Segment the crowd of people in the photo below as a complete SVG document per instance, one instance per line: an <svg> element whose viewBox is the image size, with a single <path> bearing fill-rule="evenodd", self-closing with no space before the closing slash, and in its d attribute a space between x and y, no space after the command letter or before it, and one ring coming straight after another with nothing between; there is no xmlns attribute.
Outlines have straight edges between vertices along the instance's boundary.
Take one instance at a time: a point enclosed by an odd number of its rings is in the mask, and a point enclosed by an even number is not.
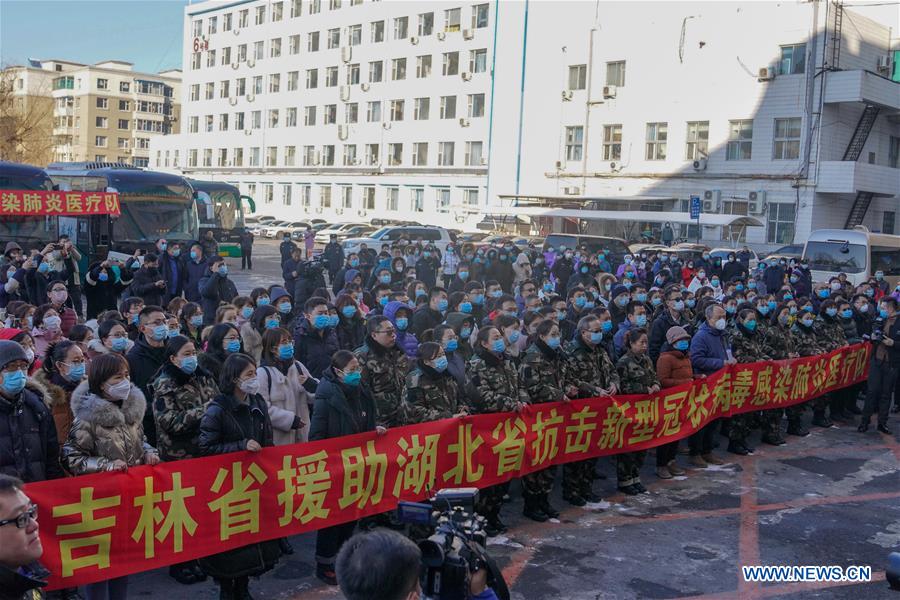
<svg viewBox="0 0 900 600"><path fill-rule="evenodd" d="M788 436L808 435L806 414L811 408L813 427L853 421L863 433L877 413L876 428L885 434L900 363L900 285L891 290L881 273L854 288L843 275L813 283L806 261L774 260L750 269L749 253L733 253L723 262L708 255L682 263L675 249L617 256L584 248L454 244L442 249L418 239L405 239L346 255L335 238L313 259L286 237L281 244L282 280L240 294L211 236L191 245L158 239L154 252L138 253L126 261L97 260L79 274L77 250L67 238L27 251L10 241L0 262L0 306L6 326L0 330L0 474L31 482L90 473L124 471L133 466L337 437L468 415L522 410L525 405L620 394L650 393L705 377L730 364L815 355L868 339L873 344L870 380L789 408L750 413L712 422L687 440L687 463L679 464L678 441L655 448L656 475L664 480L723 462L716 435L726 436L728 453L751 454L757 428L764 443L782 445ZM249 598L249 578L269 570L282 554L294 552L287 539L257 544L254 552L231 551L170 567L171 576L184 585L215 577L223 598ZM336 555L358 527L395 523L383 516L318 530L316 544L316 576L334 586ZM538 522L560 515L549 499L557 471L553 467L522 477L523 515ZM561 470L563 500L576 507L598 501L596 459L565 464ZM613 456L618 490L628 496L647 492L641 476L646 450ZM509 493L509 484L482 489L477 507L491 536L506 530L500 514ZM86 598L125 598L128 581L123 577L85 586ZM27 504L14 515L0 514L0 531L10 524L26 535L35 514ZM58 591L62 598L77 598L77 589Z"/></svg>

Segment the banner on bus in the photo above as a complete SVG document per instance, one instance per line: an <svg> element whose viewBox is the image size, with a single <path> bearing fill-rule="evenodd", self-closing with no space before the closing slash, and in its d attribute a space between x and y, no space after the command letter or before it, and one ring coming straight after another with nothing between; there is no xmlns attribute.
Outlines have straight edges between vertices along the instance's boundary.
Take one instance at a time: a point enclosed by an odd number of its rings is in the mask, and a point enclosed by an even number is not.
<svg viewBox="0 0 900 600"><path fill-rule="evenodd" d="M102 215L121 215L118 193L108 192L58 191L35 190L1 190L0 195L0 216L79 216Z"/></svg>
<svg viewBox="0 0 900 600"><path fill-rule="evenodd" d="M241 452L132 468L123 473L102 473L26 485L26 492L39 508L40 536L45 550L41 562L52 571L51 589L79 585L179 563L257 542L307 532L391 510L402 500L420 500L446 487L489 487L549 466L601 456L646 449L687 437L715 419L752 411L780 409L865 380L868 372L870 344L856 344L820 356L728 366L710 376L652 394L605 397L532 405L519 413L486 414L390 429L380 437L373 432L314 442L266 448L257 453Z"/></svg>

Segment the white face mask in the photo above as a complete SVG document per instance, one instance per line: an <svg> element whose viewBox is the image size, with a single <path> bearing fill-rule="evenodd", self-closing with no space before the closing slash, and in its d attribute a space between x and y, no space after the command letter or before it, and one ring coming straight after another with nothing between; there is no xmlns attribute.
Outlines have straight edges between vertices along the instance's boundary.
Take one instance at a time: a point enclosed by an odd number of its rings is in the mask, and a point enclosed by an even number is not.
<svg viewBox="0 0 900 600"><path fill-rule="evenodd" d="M244 380L239 383L239 389L247 394L253 395L259 393L260 386L258 378L255 375L254 377Z"/></svg>
<svg viewBox="0 0 900 600"><path fill-rule="evenodd" d="M35 359L35 353L33 349L26 349L25 352L29 364L33 363Z"/></svg>
<svg viewBox="0 0 900 600"><path fill-rule="evenodd" d="M60 329L61 323L61 318L57 316L49 316L44 319L44 325L47 330L56 330Z"/></svg>
<svg viewBox="0 0 900 600"><path fill-rule="evenodd" d="M114 400L124 400L129 396L131 389L131 383L129 379L124 379L118 383L111 385L106 385L105 387L107 395Z"/></svg>
<svg viewBox="0 0 900 600"><path fill-rule="evenodd" d="M720 331L725 329L727 325L726 319L724 318L720 318L715 322L715 326L717 330L721 330Z"/></svg>

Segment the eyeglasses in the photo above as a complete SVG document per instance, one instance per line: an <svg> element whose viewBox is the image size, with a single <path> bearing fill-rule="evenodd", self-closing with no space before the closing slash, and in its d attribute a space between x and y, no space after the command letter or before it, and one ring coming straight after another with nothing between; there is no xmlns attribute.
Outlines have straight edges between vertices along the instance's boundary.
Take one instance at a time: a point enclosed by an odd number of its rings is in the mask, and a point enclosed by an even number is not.
<svg viewBox="0 0 900 600"><path fill-rule="evenodd" d="M37 517L38 509L37 505L32 503L23 513L12 519L0 520L0 526L3 526L14 523L18 529L24 529L30 521L36 521Z"/></svg>
<svg viewBox="0 0 900 600"><path fill-rule="evenodd" d="M395 333L397 333L395 329L391 328L392 329L387 329L373 332L379 334L391 335L392 336L397 334Z"/></svg>

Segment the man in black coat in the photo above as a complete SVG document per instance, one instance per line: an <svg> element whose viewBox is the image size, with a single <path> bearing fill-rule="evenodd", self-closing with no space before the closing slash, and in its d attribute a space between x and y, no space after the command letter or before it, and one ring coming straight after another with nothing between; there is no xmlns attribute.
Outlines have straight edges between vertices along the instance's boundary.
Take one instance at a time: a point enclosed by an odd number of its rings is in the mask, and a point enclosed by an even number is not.
<svg viewBox="0 0 900 600"><path fill-rule="evenodd" d="M15 342L4 340L0 342L0 412L0 473L30 482L59 478L65 476L59 461L59 445L54 421L44 401L40 389L27 383L28 358L23 347Z"/></svg>
<svg viewBox="0 0 900 600"><path fill-rule="evenodd" d="M325 247L322 256L329 274L329 281L334 281L335 276L344 264L345 258L344 252L342 246L338 243L336 235L332 234L329 242Z"/></svg>
<svg viewBox="0 0 900 600"><path fill-rule="evenodd" d="M433 287L429 293L429 303L419 306L414 313L410 330L418 339L422 339L422 335L427 329L432 329L444 321L446 312L448 308L448 299L446 291L441 287Z"/></svg>
<svg viewBox="0 0 900 600"><path fill-rule="evenodd" d="M300 248L291 240L289 232L288 234L284 234L283 240L279 247L281 259L280 263L282 268L288 260L290 260L294 250L298 250Z"/></svg>
<svg viewBox="0 0 900 600"><path fill-rule="evenodd" d="M158 268L158 258L156 254L150 253L144 257L143 266L134 274L134 278L130 288L132 296L141 297L144 301L145 305L153 305L162 306L164 303L164 297L166 290L166 283Z"/></svg>
<svg viewBox="0 0 900 600"><path fill-rule="evenodd" d="M329 326L328 302L324 297L311 297L305 304L303 314L298 317L293 336L295 349L294 358L304 365L313 377L320 378L325 370L330 364L332 355L340 349L335 330Z"/></svg>
<svg viewBox="0 0 900 600"><path fill-rule="evenodd" d="M653 321L648 342L648 355L655 365L662 347L666 341L666 334L671 327L678 326L682 327L689 335L693 333L693 326L684 315L685 304L678 286L671 286L665 292L665 308Z"/></svg>
<svg viewBox="0 0 900 600"><path fill-rule="evenodd" d="M159 272L166 284L163 297L163 306L167 305L172 298L179 297L183 294L186 275L186 271L184 262L181 257L181 244L176 241L168 243L164 240L160 240L159 246L164 244L164 248L159 255Z"/></svg>
<svg viewBox="0 0 900 600"><path fill-rule="evenodd" d="M199 281L199 287L204 318L204 325L212 325L215 319L216 311L221 303L231 302L238 294L235 284L228 277L228 268L222 256L214 256L210 260L208 273Z"/></svg>
<svg viewBox="0 0 900 600"><path fill-rule="evenodd" d="M159 369L165 362L165 347L168 331L164 310L158 306L146 306L139 314L140 334L131 350L126 355L132 383L139 388L145 397L147 407L143 421L143 428L149 444L156 447L156 429L152 409L154 396L150 384Z"/></svg>

